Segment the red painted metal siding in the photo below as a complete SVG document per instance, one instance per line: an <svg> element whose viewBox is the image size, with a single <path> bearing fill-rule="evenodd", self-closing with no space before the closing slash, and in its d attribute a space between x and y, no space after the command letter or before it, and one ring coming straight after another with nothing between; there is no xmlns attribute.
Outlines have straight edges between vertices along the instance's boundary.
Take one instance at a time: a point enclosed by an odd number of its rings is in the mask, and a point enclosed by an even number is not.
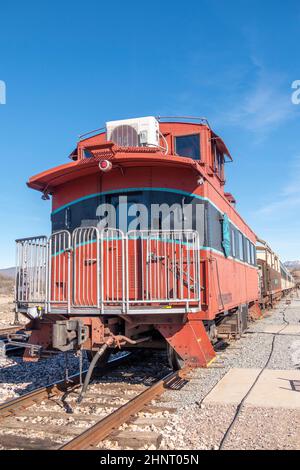
<svg viewBox="0 0 300 470"><path fill-rule="evenodd" d="M107 173L100 172L98 164L105 146L105 134L101 134L82 141L78 143L79 155L81 149L85 147L96 153L97 158L84 161L73 162L45 172L32 178L29 183L31 187L42 189L49 186L53 195L53 211L80 198L93 194L127 188L166 188L184 191L207 198L222 212L226 213L232 222L254 243L256 242L255 234L225 197L223 184L213 170L211 143L212 133L206 125L183 123L160 123L160 129L169 143L169 155L166 156L156 150L139 150L126 152L122 149L115 149L111 144L107 149L106 157L112 161L113 169ZM203 311L199 312L199 318L211 319L220 312L234 307L240 304L254 301L258 299L258 277L256 268L225 257L212 251L201 251L204 289L203 294ZM174 136L192 134L201 133L201 161L194 161L188 158L174 156ZM204 177L204 184L198 185L200 175Z"/></svg>

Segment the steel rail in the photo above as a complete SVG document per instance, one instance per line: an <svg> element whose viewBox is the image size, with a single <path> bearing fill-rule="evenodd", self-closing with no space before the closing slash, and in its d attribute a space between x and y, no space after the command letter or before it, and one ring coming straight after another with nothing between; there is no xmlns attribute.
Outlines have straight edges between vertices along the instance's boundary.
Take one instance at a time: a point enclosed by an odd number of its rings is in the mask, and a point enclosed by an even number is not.
<svg viewBox="0 0 300 470"><path fill-rule="evenodd" d="M160 380L119 408L73 439L60 447L59 450L78 450L89 449L96 445L110 435L112 431L116 429L127 421L133 416L144 408L147 403L164 393L166 389L171 387L177 380L185 377L185 376L190 369L186 368L169 374Z"/></svg>
<svg viewBox="0 0 300 470"><path fill-rule="evenodd" d="M45 399L49 399L62 394L78 385L80 382L80 374L78 373L69 376L68 383L64 379L34 390L23 395L0 404L0 420L12 416L21 409L25 409ZM111 360L105 367L95 374L95 377L99 377L123 364L134 356L134 353L130 353L119 358ZM88 370L83 370L82 377L84 378Z"/></svg>
<svg viewBox="0 0 300 470"><path fill-rule="evenodd" d="M4 336L8 334L12 334L25 329L24 325L16 325L14 326L0 327L0 337Z"/></svg>
<svg viewBox="0 0 300 470"><path fill-rule="evenodd" d="M0 420L14 415L16 411L18 411L21 409L25 409L43 400L44 399L48 399L52 396L54 396L64 391L63 386L65 386L65 381L61 381L44 387L42 387L25 394L22 396L5 402L0 405ZM62 389L59 388L62 387Z"/></svg>

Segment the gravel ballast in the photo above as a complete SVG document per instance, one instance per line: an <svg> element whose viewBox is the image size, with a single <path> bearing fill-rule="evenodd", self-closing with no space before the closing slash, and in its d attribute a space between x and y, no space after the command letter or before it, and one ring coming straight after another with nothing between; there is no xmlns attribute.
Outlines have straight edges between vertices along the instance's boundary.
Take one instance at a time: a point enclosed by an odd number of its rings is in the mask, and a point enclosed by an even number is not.
<svg viewBox="0 0 300 470"><path fill-rule="evenodd" d="M249 331L238 341L232 344L234 349L229 348L222 353L218 354L218 359L212 368L193 370L192 379L186 387L179 392L168 391L164 396L169 398L169 403L177 407L177 413L171 417L171 422L163 432L164 437L161 448L166 449L218 449L223 436L236 413L236 405L205 404L201 402L209 392L231 368L259 369L265 366L270 354L273 339L273 335L260 332L268 325L285 325L283 318L291 324L299 326L300 314L300 301L294 300L289 306L284 299L267 317L254 323L250 324ZM246 404L242 409L226 442L223 449L300 449L300 411L276 408L255 408ZM299 369L300 336L292 335L277 335L275 341L274 351L267 368L272 369L288 370Z"/></svg>

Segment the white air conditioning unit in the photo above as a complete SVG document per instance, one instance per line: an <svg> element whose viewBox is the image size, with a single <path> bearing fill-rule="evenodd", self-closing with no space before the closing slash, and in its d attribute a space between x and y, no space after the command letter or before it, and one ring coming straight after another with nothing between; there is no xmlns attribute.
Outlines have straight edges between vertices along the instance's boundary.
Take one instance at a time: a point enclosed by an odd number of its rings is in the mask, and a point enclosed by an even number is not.
<svg viewBox="0 0 300 470"><path fill-rule="evenodd" d="M106 123L107 139L108 141L112 141L120 146L128 147L155 146L155 147L159 146L159 124L155 117L150 116L148 117L144 117L131 119L112 121Z"/></svg>

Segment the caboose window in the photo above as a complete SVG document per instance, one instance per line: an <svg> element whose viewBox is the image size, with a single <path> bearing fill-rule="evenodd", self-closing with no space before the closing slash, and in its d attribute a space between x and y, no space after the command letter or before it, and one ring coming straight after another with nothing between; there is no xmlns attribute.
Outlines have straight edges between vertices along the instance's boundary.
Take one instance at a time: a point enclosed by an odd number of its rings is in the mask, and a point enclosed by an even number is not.
<svg viewBox="0 0 300 470"><path fill-rule="evenodd" d="M251 257L250 246L250 242L247 238L246 242L247 250L247 260L245 260L249 263L247 264L251 264Z"/></svg>
<svg viewBox="0 0 300 470"><path fill-rule="evenodd" d="M244 249L243 236L241 232L238 232L238 237L239 253L239 259L242 261L244 261Z"/></svg>
<svg viewBox="0 0 300 470"><path fill-rule="evenodd" d="M236 250L235 235L235 231L232 227L231 234L231 240L232 252L232 256L235 257L236 257Z"/></svg>
<svg viewBox="0 0 300 470"><path fill-rule="evenodd" d="M251 242L251 247L252 261L252 265L255 265L256 264L255 255L255 247Z"/></svg>
<svg viewBox="0 0 300 470"><path fill-rule="evenodd" d="M213 165L214 171L218 176L221 180L224 180L224 157L223 153L221 153L215 141L212 143L213 155Z"/></svg>
<svg viewBox="0 0 300 470"><path fill-rule="evenodd" d="M244 261L248 263L249 262L248 255L249 257L248 246L248 241L245 237L244 240Z"/></svg>
<svg viewBox="0 0 300 470"><path fill-rule="evenodd" d="M176 136L175 139L175 151L177 155L185 157L189 157L196 160L200 160L201 159L200 148L200 134L191 134L193 135L180 136Z"/></svg>

